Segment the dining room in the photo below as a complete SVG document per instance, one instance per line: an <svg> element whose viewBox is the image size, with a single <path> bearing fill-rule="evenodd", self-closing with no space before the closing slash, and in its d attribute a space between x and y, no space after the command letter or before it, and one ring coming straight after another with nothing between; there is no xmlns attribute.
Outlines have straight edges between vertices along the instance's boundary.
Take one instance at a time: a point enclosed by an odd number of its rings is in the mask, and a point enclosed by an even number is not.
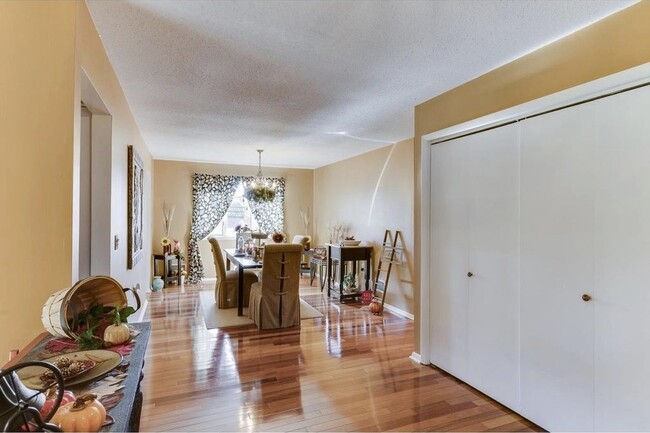
<svg viewBox="0 0 650 433"><path fill-rule="evenodd" d="M162 253L161 239L167 237L183 244L185 266L188 274L184 281L195 283L216 280L209 237L217 238L225 258L225 249L237 249L234 227L247 225L254 231L266 231L267 238L256 243L272 243L271 235L275 230L284 233L286 243L298 234L310 238L310 248L338 242L347 236L373 247L375 259L371 266L376 267L386 229L399 230L403 233L404 254L402 262L394 268L386 301L387 308L407 317L413 317L413 267L411 250L413 242L413 145L410 139L317 169L265 166L263 158L261 167L264 177L282 182L282 189L273 199L279 203L282 218L269 217L267 225L261 228L244 195L244 183L259 171L258 156L253 150L250 155L250 165L239 165L160 160L154 160L153 234L152 251ZM196 240L198 254L190 252L191 234L195 231L194 204L202 202L201 189L222 177L239 177L221 218L214 219L200 230L201 238ZM174 207L173 219L166 225L164 209L165 205ZM198 266L190 262L200 257L201 276L191 274ZM221 191L221 187L215 185L214 190Z"/></svg>

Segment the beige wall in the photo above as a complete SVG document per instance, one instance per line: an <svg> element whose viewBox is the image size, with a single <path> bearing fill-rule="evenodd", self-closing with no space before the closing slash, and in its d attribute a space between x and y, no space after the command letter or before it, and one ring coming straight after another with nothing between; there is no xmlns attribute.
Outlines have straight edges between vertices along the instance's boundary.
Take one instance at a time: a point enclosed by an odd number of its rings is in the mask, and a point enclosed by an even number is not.
<svg viewBox="0 0 650 433"><path fill-rule="evenodd" d="M159 243L164 234L162 206L163 202L167 201L175 206L175 212L170 231L170 237L181 240L185 252L187 252L192 213L192 174L197 173L212 174L254 176L258 167L248 166L154 160L154 214L152 247L154 252L162 253L162 248ZM299 211L300 207L313 209L313 170L284 168L263 167L264 176L281 177L286 178L285 203L285 232L291 237L296 234L303 234L304 228ZM206 278L215 278L215 273L210 246L207 240L203 240L198 244L203 260ZM221 242L222 248L234 248L234 243Z"/></svg>
<svg viewBox="0 0 650 433"><path fill-rule="evenodd" d="M0 281L0 366L6 361L8 350L25 346L42 328L40 317L43 304L53 290L69 285L71 281L72 237L73 112L75 29L75 7L73 3L0 2L0 55L3 65L0 70L0 145L2 150L0 231L4 246L0 250L0 260L8 270Z"/></svg>
<svg viewBox="0 0 650 433"><path fill-rule="evenodd" d="M125 217L125 164L127 143L137 145L150 171L152 158L138 133L119 85L108 62L84 3L71 1L43 2L1 1L0 6L0 56L3 60L0 76L0 145L2 150L0 231L4 246L0 251L0 259L8 269L0 284L0 366L4 363L9 350L22 347L43 330L40 318L43 305L50 294L73 283L77 266L73 251L76 231L74 212L78 179L79 127L79 67L84 67L113 115L114 167L111 182L115 185L112 196L101 199L111 200L113 227L122 240L121 248L113 254L115 262L115 276L125 285L134 282L128 277L136 273L126 273L126 230L122 228ZM148 260L143 260L142 273L148 281ZM123 272L118 270L122 256ZM150 186L146 199L150 201Z"/></svg>
<svg viewBox="0 0 650 433"><path fill-rule="evenodd" d="M375 257L378 257L380 247L386 229L402 231L405 250L405 260L403 264L393 267L387 293L387 303L409 313L413 313L413 269L414 265L413 244L413 140L406 140L384 148L317 169L315 173L314 189L315 193L315 241L320 244L328 243L329 239L328 224L341 223L348 227L348 232L360 240L371 243L375 246Z"/></svg>
<svg viewBox="0 0 650 433"><path fill-rule="evenodd" d="M420 245L419 240L420 212L420 143L423 135L520 104L649 62L650 56L650 1L643 1L571 35L415 107L415 240L415 256L419 257ZM416 350L419 351L419 333L416 331ZM419 263L416 262L416 278L419 278ZM419 284L416 284L416 299L419 299ZM419 330L419 319L416 314L416 329Z"/></svg>
<svg viewBox="0 0 650 433"><path fill-rule="evenodd" d="M85 72L112 117L112 132L110 194L105 197L95 197L94 200L110 200L110 275L126 287L133 287L139 284L143 289L149 286L151 270L151 225L153 210L153 160L134 119L124 94L106 54L85 2L75 2L77 11L77 52L77 87L75 95L76 102L81 99L79 85L81 69ZM145 173L144 186L144 251L141 259L131 270L127 270L127 199L128 177L127 151L128 145L132 145L143 161ZM77 105L75 132L79 131L78 124L80 113ZM117 249L112 248L114 235L119 238L119 245ZM76 143L78 147L78 133Z"/></svg>

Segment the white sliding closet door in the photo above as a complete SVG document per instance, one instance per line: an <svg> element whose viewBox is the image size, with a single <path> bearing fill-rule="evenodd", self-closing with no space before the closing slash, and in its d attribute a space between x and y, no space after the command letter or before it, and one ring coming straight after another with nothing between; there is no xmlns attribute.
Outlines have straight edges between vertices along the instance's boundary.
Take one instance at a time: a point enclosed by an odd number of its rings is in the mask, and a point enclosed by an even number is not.
<svg viewBox="0 0 650 433"><path fill-rule="evenodd" d="M594 303L581 300L583 294L593 296L594 278L594 172L593 149L597 134L593 126L594 110L592 105L584 104L523 121L521 128L521 326L521 414L551 431L589 431L593 429L594 389Z"/></svg>
<svg viewBox="0 0 650 433"><path fill-rule="evenodd" d="M431 146L431 194L430 211L431 225L430 256L431 261L430 280L430 325L431 363L458 377L465 378L467 373L467 327L468 279L466 275L468 270L467 195L467 144L459 139Z"/></svg>
<svg viewBox="0 0 650 433"><path fill-rule="evenodd" d="M650 260L650 88L646 87L591 103L596 109L595 126L600 138L595 149L596 156L595 245L595 279L596 289L594 297L595 320L595 429L602 431L650 431Z"/></svg>
<svg viewBox="0 0 650 433"><path fill-rule="evenodd" d="M512 124L465 137L469 147L468 183L469 199L469 271L473 274L469 281L468 371L467 382L511 408L517 410L519 403L519 206L519 124Z"/></svg>

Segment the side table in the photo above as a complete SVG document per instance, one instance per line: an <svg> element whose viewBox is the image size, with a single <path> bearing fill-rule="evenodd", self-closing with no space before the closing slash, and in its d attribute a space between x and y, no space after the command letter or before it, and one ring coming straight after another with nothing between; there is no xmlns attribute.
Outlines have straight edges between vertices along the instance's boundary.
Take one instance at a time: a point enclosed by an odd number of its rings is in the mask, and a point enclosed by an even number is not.
<svg viewBox="0 0 650 433"><path fill-rule="evenodd" d="M159 261L163 262L163 276L164 287L167 287L171 283L181 285L182 266L180 256L173 254L153 254L153 265L154 275L156 275L157 266ZM173 275L173 271L174 267L177 271L177 275Z"/></svg>
<svg viewBox="0 0 650 433"><path fill-rule="evenodd" d="M352 271L356 276L357 261L365 261L365 289L368 290L370 286L370 275L373 247L369 245L351 246L344 246L336 244L327 244L328 252L327 261L328 281L328 298L335 288L333 283L332 262L338 261L340 268L339 274L338 295L339 301L342 302L346 299L351 299L359 297L360 293L353 293L345 294L343 288L345 262L352 262Z"/></svg>

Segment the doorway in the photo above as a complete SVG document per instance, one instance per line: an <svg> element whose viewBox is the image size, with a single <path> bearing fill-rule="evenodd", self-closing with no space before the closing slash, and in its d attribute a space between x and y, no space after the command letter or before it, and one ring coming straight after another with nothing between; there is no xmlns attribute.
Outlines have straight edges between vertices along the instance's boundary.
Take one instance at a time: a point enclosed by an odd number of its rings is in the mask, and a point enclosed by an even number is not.
<svg viewBox="0 0 650 433"><path fill-rule="evenodd" d="M78 159L78 185L77 189L78 205L76 215L78 232L74 260L76 267L73 271L73 280L76 281L92 275L110 275L111 251L111 209L112 137L112 117L85 73L82 70L79 133L80 141Z"/></svg>

